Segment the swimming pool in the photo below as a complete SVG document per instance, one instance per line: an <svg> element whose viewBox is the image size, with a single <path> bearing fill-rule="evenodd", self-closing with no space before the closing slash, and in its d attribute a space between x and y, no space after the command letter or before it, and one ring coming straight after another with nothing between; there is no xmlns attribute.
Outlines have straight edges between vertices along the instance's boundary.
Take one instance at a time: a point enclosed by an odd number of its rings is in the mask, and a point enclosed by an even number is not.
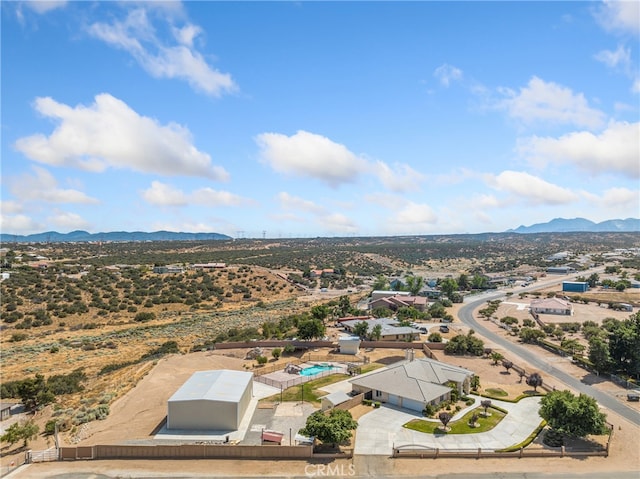
<svg viewBox="0 0 640 479"><path fill-rule="evenodd" d="M326 371L337 368L333 366L328 364L318 364L302 369L299 374L303 376L312 376L320 373Z"/></svg>

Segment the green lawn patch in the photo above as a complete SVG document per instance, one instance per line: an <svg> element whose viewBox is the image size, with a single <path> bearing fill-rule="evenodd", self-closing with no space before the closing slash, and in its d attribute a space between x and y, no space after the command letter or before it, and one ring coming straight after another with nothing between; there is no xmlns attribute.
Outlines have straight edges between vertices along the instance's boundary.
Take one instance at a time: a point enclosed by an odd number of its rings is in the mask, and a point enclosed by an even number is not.
<svg viewBox="0 0 640 479"><path fill-rule="evenodd" d="M489 391L503 391L500 389L489 389L479 396L491 399L495 399L500 400L506 402L515 403L519 402L523 398L539 396L543 396L546 394L540 391L536 392L531 391L520 395L515 398L509 398L501 396L494 394L488 394Z"/></svg>
<svg viewBox="0 0 640 479"><path fill-rule="evenodd" d="M321 387L341 381L350 377L349 375L343 374L334 374L327 376L285 389L282 394L279 393L261 400L265 402L288 401L299 401L303 400L302 391L304 387L304 401L319 404L320 400L319 398L328 394L324 391L318 391Z"/></svg>
<svg viewBox="0 0 640 479"><path fill-rule="evenodd" d="M377 363L373 362L375 363L370 363L361 367L360 370L361 370L361 374L364 374L380 368L384 367L384 365L380 363Z"/></svg>
<svg viewBox="0 0 640 479"><path fill-rule="evenodd" d="M498 388L490 388L485 390L485 392L489 395L496 397L504 397L508 396L508 393L502 389Z"/></svg>
<svg viewBox="0 0 640 479"><path fill-rule="evenodd" d="M505 417L506 413L491 407L489 409L491 416L487 417L483 417L484 408L480 407L466 413L462 418L454 422L450 422L447 426L451 429L446 432L442 430L442 424L439 422L433 422L420 419L415 419L403 425L403 427L425 433L436 434L474 434L488 431L492 429ZM474 413L478 414L478 427L472 428L467 424Z"/></svg>

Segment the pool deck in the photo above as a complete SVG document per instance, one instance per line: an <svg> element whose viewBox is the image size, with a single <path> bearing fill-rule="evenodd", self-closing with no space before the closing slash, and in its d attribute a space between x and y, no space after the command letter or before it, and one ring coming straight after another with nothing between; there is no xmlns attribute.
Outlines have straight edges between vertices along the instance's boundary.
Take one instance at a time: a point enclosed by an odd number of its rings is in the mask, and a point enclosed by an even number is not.
<svg viewBox="0 0 640 479"><path fill-rule="evenodd" d="M346 364L324 361L326 362L309 362L298 365L302 369L316 365L331 364L335 368L334 369L323 371L315 375L305 376L298 374L287 373L283 368L283 370L263 375L255 379L259 381L272 386L284 389L316 379L334 374L346 374L348 373Z"/></svg>

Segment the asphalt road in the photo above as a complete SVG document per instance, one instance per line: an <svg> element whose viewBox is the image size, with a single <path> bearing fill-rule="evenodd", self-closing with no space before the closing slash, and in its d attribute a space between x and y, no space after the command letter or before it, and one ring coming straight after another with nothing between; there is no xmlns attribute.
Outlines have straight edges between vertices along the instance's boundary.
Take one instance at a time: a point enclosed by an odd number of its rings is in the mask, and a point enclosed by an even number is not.
<svg viewBox="0 0 640 479"><path fill-rule="evenodd" d="M610 394L599 390L556 368L551 364L523 347L490 331L480 322L473 317L472 312L487 301L505 296L505 292L499 292L488 295L484 295L478 299L474 299L460 309L457 316L463 323L472 328L479 334L497 344L517 357L520 357L546 374L554 377L563 382L576 391L586 394L596 399L601 406L623 417L636 425L640 425L640 414L623 403Z"/></svg>

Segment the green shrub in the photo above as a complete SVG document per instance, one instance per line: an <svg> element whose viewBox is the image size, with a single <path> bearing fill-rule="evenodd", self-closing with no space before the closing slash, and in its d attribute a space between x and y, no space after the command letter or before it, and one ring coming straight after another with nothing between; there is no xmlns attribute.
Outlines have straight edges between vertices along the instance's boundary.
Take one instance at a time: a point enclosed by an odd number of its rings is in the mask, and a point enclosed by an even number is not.
<svg viewBox="0 0 640 479"><path fill-rule="evenodd" d="M156 317L155 313L151 312L138 312L134 318L135 322L145 322L150 321L155 319Z"/></svg>

